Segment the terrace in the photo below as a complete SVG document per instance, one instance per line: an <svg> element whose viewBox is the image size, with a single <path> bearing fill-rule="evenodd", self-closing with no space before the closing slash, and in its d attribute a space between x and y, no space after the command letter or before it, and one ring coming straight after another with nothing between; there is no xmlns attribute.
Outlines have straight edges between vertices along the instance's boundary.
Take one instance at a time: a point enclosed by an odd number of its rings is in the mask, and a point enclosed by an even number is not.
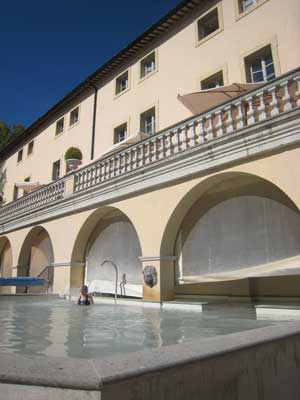
<svg viewBox="0 0 300 400"><path fill-rule="evenodd" d="M0 210L0 227L2 233L48 219L100 205L117 199L182 179L205 173L213 169L226 167L234 163L241 163L254 157L259 157L299 143L300 139L299 121L300 107L300 68L286 74L253 90L244 93L202 113L185 120L124 149L103 157L94 162L68 174L62 178L15 201L5 205Z"/></svg>

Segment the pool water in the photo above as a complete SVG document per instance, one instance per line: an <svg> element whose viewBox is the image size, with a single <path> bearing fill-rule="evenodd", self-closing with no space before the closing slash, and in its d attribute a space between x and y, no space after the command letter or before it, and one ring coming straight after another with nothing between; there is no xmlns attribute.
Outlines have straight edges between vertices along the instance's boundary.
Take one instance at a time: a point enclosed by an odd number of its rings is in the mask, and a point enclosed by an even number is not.
<svg viewBox="0 0 300 400"><path fill-rule="evenodd" d="M257 320L254 307L249 304L212 305L202 312L181 310L164 310L157 307L151 308L137 305L103 304L98 304L88 307L79 306L66 300L53 299L45 297L9 297L2 296L0 300L0 352L36 355L57 356L76 358L94 358L112 355L118 353L127 353L145 349L157 348L194 339L211 337L236 332L248 330L280 323L280 320Z"/></svg>

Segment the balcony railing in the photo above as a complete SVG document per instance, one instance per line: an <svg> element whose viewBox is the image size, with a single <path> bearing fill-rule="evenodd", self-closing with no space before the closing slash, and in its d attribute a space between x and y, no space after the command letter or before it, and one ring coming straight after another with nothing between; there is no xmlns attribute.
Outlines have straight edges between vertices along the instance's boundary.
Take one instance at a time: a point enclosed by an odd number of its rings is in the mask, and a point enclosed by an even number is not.
<svg viewBox="0 0 300 400"><path fill-rule="evenodd" d="M167 158L184 152L189 149L211 142L218 138L234 134L245 128L271 119L279 115L290 111L300 106L300 69L297 69L274 80L254 90L245 93L205 112L181 122L169 128L112 155L105 157L82 168L51 184L33 192L16 201L1 207L0 212L0 224L4 222L57 202L65 197L65 183L67 179L74 178L73 194L79 193L106 182L125 175L140 168L150 166Z"/></svg>

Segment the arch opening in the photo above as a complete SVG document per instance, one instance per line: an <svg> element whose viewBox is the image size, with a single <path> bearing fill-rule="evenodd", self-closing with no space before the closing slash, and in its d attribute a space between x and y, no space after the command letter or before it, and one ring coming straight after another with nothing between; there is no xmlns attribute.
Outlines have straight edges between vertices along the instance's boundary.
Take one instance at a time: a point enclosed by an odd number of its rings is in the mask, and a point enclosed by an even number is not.
<svg viewBox="0 0 300 400"><path fill-rule="evenodd" d="M6 278L12 276L12 250L10 242L7 237L4 237L0 238L0 277ZM11 287L1 287L0 285L0 293L3 294L10 294L14 292L13 288Z"/></svg>
<svg viewBox="0 0 300 400"><path fill-rule="evenodd" d="M76 241L73 253L73 265L77 262L84 262L85 266L82 282L88 285L89 291L100 294L111 295L115 294L116 273L112 263L106 263L102 264L105 260L109 260L116 265L119 279L117 283L118 293L130 297L142 297L142 264L139 258L142 255L140 243L137 233L131 221L124 213L117 209L112 207L106 207L105 210L98 210L90 216L88 220L82 228ZM78 276L75 280L77 267L74 265L72 274L74 283L73 287L79 284ZM77 249L81 249L80 253Z"/></svg>
<svg viewBox="0 0 300 400"><path fill-rule="evenodd" d="M181 284L235 280L253 277L267 277L287 275L299 275L300 247L300 212L290 198L275 185L254 175L237 173L231 176L224 175L223 179L212 180L205 190L201 191L201 183L198 188L200 194L187 209L182 218L176 231L177 235L174 239L173 246L176 262L175 270L176 284ZM192 196L195 196L197 188L193 190Z"/></svg>
<svg viewBox="0 0 300 400"><path fill-rule="evenodd" d="M52 265L54 261L54 253L51 239L45 228L39 226L32 229L28 234L22 246L18 263L18 276L25 276L40 277L45 279L45 283L41 288L41 286L25 288L26 287L17 287L17 293L39 293L52 292L53 288L54 269Z"/></svg>

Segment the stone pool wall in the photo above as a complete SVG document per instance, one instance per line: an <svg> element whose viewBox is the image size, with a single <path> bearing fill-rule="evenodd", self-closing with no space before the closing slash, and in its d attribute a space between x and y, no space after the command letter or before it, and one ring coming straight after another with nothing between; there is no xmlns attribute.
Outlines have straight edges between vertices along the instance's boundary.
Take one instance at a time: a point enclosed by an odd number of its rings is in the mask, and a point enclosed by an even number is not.
<svg viewBox="0 0 300 400"><path fill-rule="evenodd" d="M199 340L151 351L144 351L105 359L87 360L22 356L9 354L0 354L0 392L5 398L15 400L31 399L90 400L120 400L177 400L181 399L196 400L300 400L300 322L292 322L203 340Z"/></svg>

